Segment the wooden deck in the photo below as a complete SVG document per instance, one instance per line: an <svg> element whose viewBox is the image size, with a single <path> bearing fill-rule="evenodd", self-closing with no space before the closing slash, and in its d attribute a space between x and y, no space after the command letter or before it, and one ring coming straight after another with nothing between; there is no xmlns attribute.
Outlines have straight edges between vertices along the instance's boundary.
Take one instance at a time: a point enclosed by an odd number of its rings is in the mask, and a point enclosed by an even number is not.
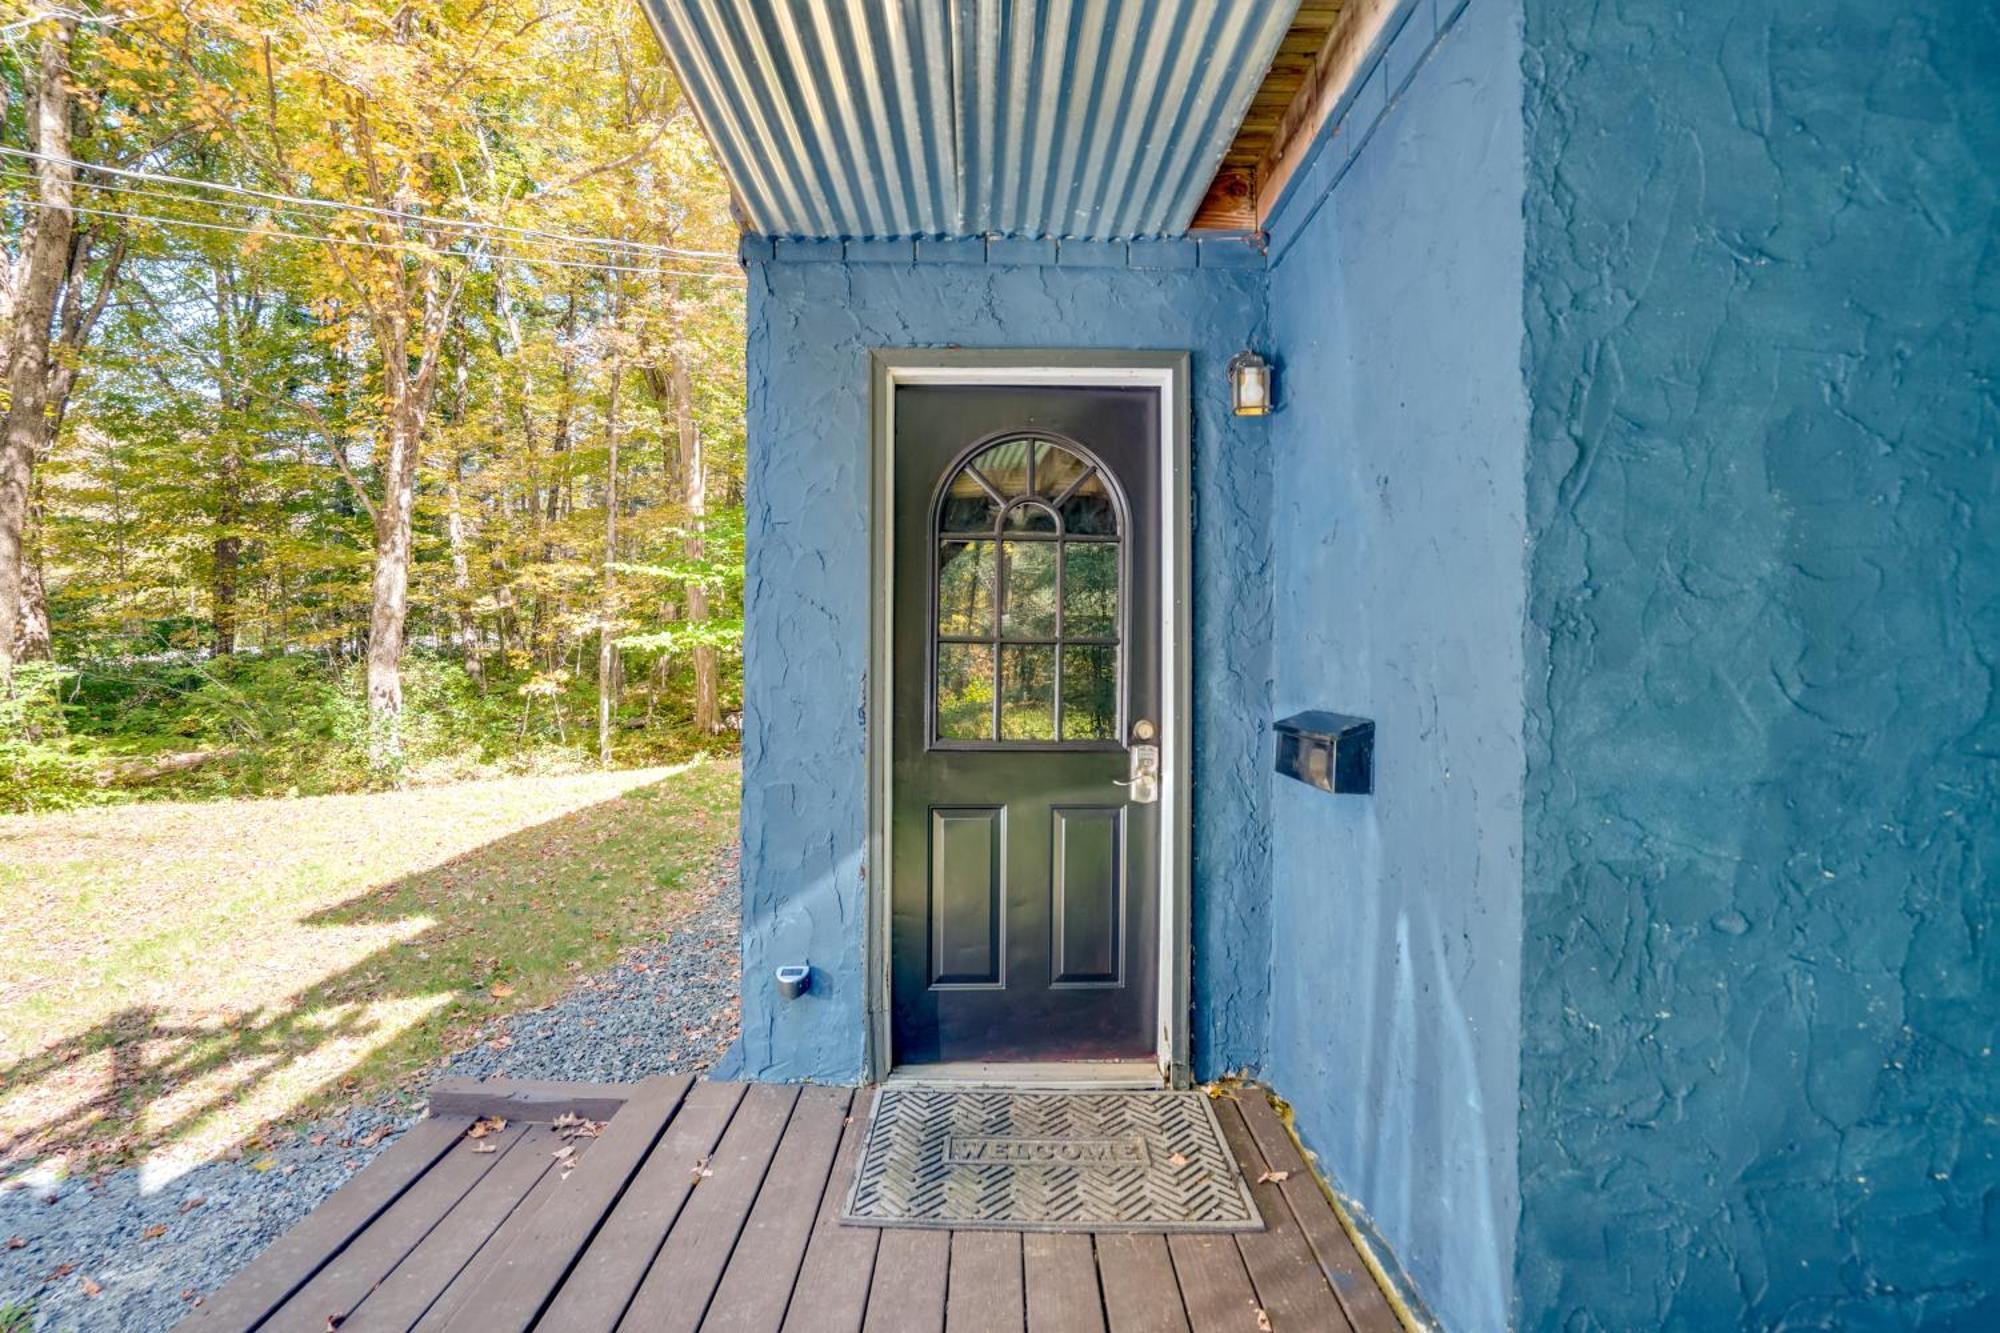
<svg viewBox="0 0 2000 1333"><path fill-rule="evenodd" d="M429 1330L488 1333L516 1330L730 1330L734 1333L1031 1330L1035 1333L1204 1333L1208 1330L1390 1333L1400 1325L1262 1092L1251 1088L1215 1107L1267 1224L1265 1231L1238 1235L1072 1234L871 1229L838 1223L873 1093L834 1088L703 1082L672 1076L632 1085L454 1084L439 1088L428 1117L201 1306L180 1327L191 1330ZM555 1118L565 1111L608 1122L598 1138L565 1140ZM478 1115L505 1116L507 1125L476 1150L466 1133ZM571 1171L555 1155L564 1142L577 1148Z"/></svg>

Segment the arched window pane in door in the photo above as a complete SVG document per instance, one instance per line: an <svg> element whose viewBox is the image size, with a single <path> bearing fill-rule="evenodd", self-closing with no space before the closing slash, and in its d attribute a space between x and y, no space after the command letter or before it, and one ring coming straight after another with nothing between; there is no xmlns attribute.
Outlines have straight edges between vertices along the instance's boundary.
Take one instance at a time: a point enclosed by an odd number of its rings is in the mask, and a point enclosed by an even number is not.
<svg viewBox="0 0 2000 1333"><path fill-rule="evenodd" d="M1112 480L1087 456L1058 442L1026 436L994 443L959 465L944 485L938 506L933 585L936 613L932 684L934 739L939 742L1037 745L1115 741L1119 734L1120 629L1122 621L1122 557L1118 499Z"/></svg>

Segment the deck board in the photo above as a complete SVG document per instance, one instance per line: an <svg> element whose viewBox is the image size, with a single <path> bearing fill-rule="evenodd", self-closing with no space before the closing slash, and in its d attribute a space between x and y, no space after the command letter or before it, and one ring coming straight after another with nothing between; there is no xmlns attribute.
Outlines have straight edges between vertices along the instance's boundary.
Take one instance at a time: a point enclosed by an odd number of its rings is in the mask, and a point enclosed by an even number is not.
<svg viewBox="0 0 2000 1333"><path fill-rule="evenodd" d="M1237 1102L1225 1099L1216 1105L1218 1119L1239 1161L1246 1167L1255 1201L1265 1221L1264 1231L1239 1234L1236 1239L1260 1306L1275 1330L1322 1330L1326 1333L1350 1333L1352 1326L1320 1270L1318 1263L1278 1185L1262 1178L1268 1168L1252 1139Z"/></svg>
<svg viewBox="0 0 2000 1333"><path fill-rule="evenodd" d="M499 1133L477 1140L462 1138L389 1208L305 1285L287 1304L287 1318L277 1322L309 1330L338 1324L411 1254L497 1163L510 1156L525 1134L525 1126L510 1126ZM306 1312L302 1322L288 1318L295 1311ZM492 1152L475 1152L474 1148L491 1144Z"/></svg>
<svg viewBox="0 0 2000 1333"><path fill-rule="evenodd" d="M853 1097L847 1089L811 1087L802 1091L770 1169L768 1179L742 1232L702 1325L706 1333L772 1333L783 1324L794 1283L789 1279L801 1268L809 1236L816 1222Z"/></svg>
<svg viewBox="0 0 2000 1333"><path fill-rule="evenodd" d="M943 1328L951 1233L933 1230L891 1230L882 1237L878 1250L864 1327L865 1333L939 1333Z"/></svg>
<svg viewBox="0 0 2000 1333"><path fill-rule="evenodd" d="M611 1121L602 1135L581 1151L582 1163L565 1177L557 1172L547 1199L535 1213L532 1224L515 1239L477 1288L470 1291L446 1328L451 1333L521 1333L535 1324L549 1299L596 1236L603 1221L677 1113L694 1080L683 1076L646 1080Z"/></svg>
<svg viewBox="0 0 2000 1333"><path fill-rule="evenodd" d="M1217 1117L1266 1221L1265 1231L1237 1233L1037 1233L874 1228L840 1223L874 1097L837 1088L702 1083L671 1077L620 1088L455 1084L446 1103L459 1113L424 1121L210 1300L186 1328L320 1331L337 1315L344 1333L637 1330L696 1333L1253 1333L1261 1313L1275 1333L1399 1333L1394 1312L1282 1123L1256 1088L1216 1102ZM565 1140L552 1119L567 1105L617 1108L599 1138ZM504 1150L477 1154L463 1135L473 1116L506 1110L521 1116L491 1141ZM564 1143L580 1147L568 1172L553 1154Z"/></svg>
<svg viewBox="0 0 2000 1333"><path fill-rule="evenodd" d="M1023 1261L1028 1333L1105 1333L1102 1297L1099 1289L1094 1246L1088 1234L1032 1233L1023 1236Z"/></svg>
<svg viewBox="0 0 2000 1333"><path fill-rule="evenodd" d="M591 1245L562 1286L546 1315L549 1326L582 1333L605 1333L617 1327L694 1190L698 1174L724 1135L745 1090L742 1084L704 1083L695 1086Z"/></svg>
<svg viewBox="0 0 2000 1333"><path fill-rule="evenodd" d="M1099 1274L1109 1333L1187 1333L1188 1325L1165 1238L1159 1234L1101 1234L1095 1239Z"/></svg>
<svg viewBox="0 0 2000 1333"><path fill-rule="evenodd" d="M374 1291L367 1296L341 1326L341 1333L400 1333L416 1325L470 1263L482 1245L500 1229L554 1164L550 1155L558 1143L554 1131L545 1125L528 1126L514 1145Z"/></svg>
<svg viewBox="0 0 2000 1333"><path fill-rule="evenodd" d="M1181 1234L1168 1237L1168 1245L1192 1333L1221 1333L1225 1330L1255 1329L1258 1303L1235 1236L1212 1234Z"/></svg>
<svg viewBox="0 0 2000 1333"><path fill-rule="evenodd" d="M757 1196L798 1099L798 1088L773 1084L751 1085L685 1207L682 1221L669 1234L636 1295L621 1327L648 1333L691 1333L699 1326Z"/></svg>
<svg viewBox="0 0 2000 1333"><path fill-rule="evenodd" d="M952 1234L947 1287L946 1327L957 1333L1025 1333L1022 1234L1013 1232L961 1231Z"/></svg>
<svg viewBox="0 0 2000 1333"><path fill-rule="evenodd" d="M848 1183L852 1180L873 1107L875 1091L866 1089L857 1094L849 1110L841 1142L788 1304L783 1333L858 1333L863 1324L881 1233L875 1228L842 1226L839 1221Z"/></svg>
<svg viewBox="0 0 2000 1333"><path fill-rule="evenodd" d="M1242 1097L1238 1107L1268 1168L1288 1173L1280 1189L1324 1274L1354 1327L1393 1326L1396 1320L1387 1300L1322 1193L1320 1186L1266 1096Z"/></svg>
<svg viewBox="0 0 2000 1333"><path fill-rule="evenodd" d="M484 1239L477 1251L414 1325L414 1333L437 1333L449 1327L461 1310L488 1290L509 1267L516 1249L542 1225L541 1210L569 1192L568 1184L551 1155L549 1167L492 1234Z"/></svg>
<svg viewBox="0 0 2000 1333"><path fill-rule="evenodd" d="M422 1121L266 1250L178 1326L183 1329L252 1329L280 1308L326 1264L360 1234L452 1147L472 1122L470 1117L449 1116Z"/></svg>

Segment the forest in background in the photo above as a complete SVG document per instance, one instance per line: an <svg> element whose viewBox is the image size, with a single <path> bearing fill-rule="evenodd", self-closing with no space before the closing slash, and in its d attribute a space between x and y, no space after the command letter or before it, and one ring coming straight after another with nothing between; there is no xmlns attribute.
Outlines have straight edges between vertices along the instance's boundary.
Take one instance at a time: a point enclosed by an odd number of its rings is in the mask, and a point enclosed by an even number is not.
<svg viewBox="0 0 2000 1333"><path fill-rule="evenodd" d="M735 745L742 598L743 296L727 185L638 7L629 0L139 0L59 6L4 0L0 19L0 811L143 797L307 793L480 775L653 762Z"/></svg>

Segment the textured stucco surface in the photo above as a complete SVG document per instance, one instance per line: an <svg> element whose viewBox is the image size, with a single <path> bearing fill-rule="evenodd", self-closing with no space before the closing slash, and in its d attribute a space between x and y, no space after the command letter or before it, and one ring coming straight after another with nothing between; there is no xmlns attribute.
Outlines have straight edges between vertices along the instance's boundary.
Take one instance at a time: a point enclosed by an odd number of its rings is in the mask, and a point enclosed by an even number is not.
<svg viewBox="0 0 2000 1333"><path fill-rule="evenodd" d="M1419 1293L1448 1329L1497 1330L1507 1319L1515 1219L1521 873L1524 386L1521 379L1522 187L1518 3L1474 0L1383 117L1326 198L1289 200L1289 216L1309 215L1270 274L1272 344L1283 357L1283 410L1274 420L1275 711L1322 706L1376 720L1376 782L1373 796L1335 796L1274 776L1272 1021L1266 1075L1292 1104L1300 1133L1339 1188L1363 1207Z"/></svg>
<svg viewBox="0 0 2000 1333"><path fill-rule="evenodd" d="M1269 424L1227 414L1222 366L1251 340L1265 303L1263 266L1164 270L967 263L783 262L750 263L748 538L745 659L743 1052L749 1077L854 1081L864 1069L865 792L863 707L868 629L868 352L875 347L964 346L1186 349L1193 351L1194 623L1194 1059L1202 1076L1261 1063L1268 987L1270 605ZM776 965L809 959L816 969L812 991L795 1002L778 999L770 979Z"/></svg>
<svg viewBox="0 0 2000 1333"><path fill-rule="evenodd" d="M2000 21L1987 3L1527 1L1531 600L1518 1322L1526 1329L2000 1327L2000 1169L1996 1169L1994 874L2000 859L2000 732L1993 678L2000 647L2000 494L1995 377L2000 371Z"/></svg>

